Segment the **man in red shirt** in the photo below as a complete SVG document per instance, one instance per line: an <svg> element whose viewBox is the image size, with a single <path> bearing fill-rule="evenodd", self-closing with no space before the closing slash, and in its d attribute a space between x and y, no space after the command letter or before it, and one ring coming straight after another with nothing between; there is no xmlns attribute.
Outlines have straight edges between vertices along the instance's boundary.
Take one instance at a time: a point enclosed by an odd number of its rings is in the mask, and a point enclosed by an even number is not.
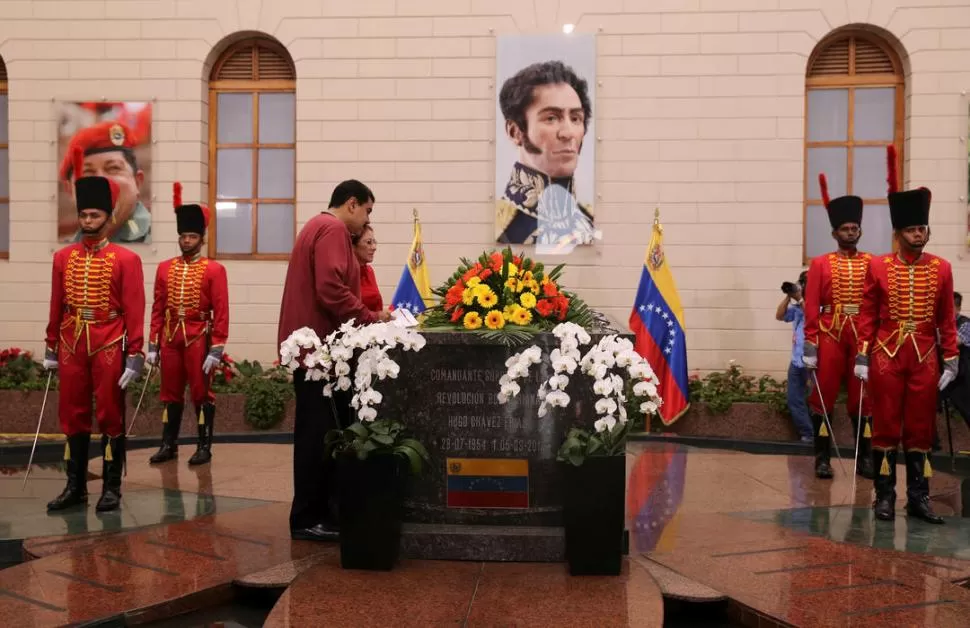
<svg viewBox="0 0 970 628"><path fill-rule="evenodd" d="M173 203L182 255L162 262L158 267L155 278L148 359L148 363L154 366L161 360L161 390L163 434L161 447L150 459L151 465L177 458L177 442L182 418L186 381L198 420L198 448L189 461L189 466L210 462L215 410L215 397L210 387L214 371L221 361L228 337L229 317L227 273L224 266L203 256L202 249L210 214L206 205L182 204L180 182L173 185Z"/></svg>
<svg viewBox="0 0 970 628"><path fill-rule="evenodd" d="M360 292L360 268L351 243L352 236L361 233L368 222L375 196L367 186L356 180L346 180L333 190L328 209L308 221L298 235L289 260L282 299L278 332L278 347L297 329L310 326L321 339L352 318L359 325L390 320L389 312L372 312L362 302ZM338 539L337 525L329 516L329 501L334 492L332 482L335 468L332 460L325 460L324 439L327 432L337 427L339 419L335 414L348 415L347 400L334 394L333 403L323 395L323 381L305 381L306 370L301 368L294 372L293 381L296 398L294 434L294 495L290 516L291 537L295 539L333 541Z"/></svg>
<svg viewBox="0 0 970 628"><path fill-rule="evenodd" d="M907 475L907 515L941 525L944 520L930 508L928 480L932 473L929 457L933 443L938 391L946 388L956 377L959 354L954 309L952 268L946 260L923 251L930 234L928 223L931 195L927 188L905 191L897 190L895 149L889 146L889 201L891 220L899 250L897 254L873 258L866 277L858 328L859 338L855 375L868 383L873 403L873 462L876 469L874 511L877 519L891 521L895 518L897 449L901 435ZM937 356L942 347L942 366Z"/></svg>
<svg viewBox="0 0 970 628"><path fill-rule="evenodd" d="M825 479L834 477L830 462L831 438L823 416L832 417L837 396L844 380L848 391L847 410L853 424L853 432L860 441L856 473L871 479L873 475L870 456L871 418L868 399L862 398L860 412L861 382L851 375L857 348L856 321L862 296L862 283L873 255L856 249L862 234L863 201L860 197L848 195L829 200L827 181L823 173L819 178L822 199L832 227L832 235L838 246L837 250L814 258L810 262L805 297L805 340L803 361L807 369L815 370L809 403L814 426L815 472L817 477Z"/></svg>
<svg viewBox="0 0 970 628"><path fill-rule="evenodd" d="M47 505L48 511L57 511L87 503L87 466L92 424L92 399L101 436L103 457L102 494L96 506L98 512L115 510L120 507L122 473L125 460L124 390L142 372L145 299L142 262L134 252L108 241L105 235L119 198L120 188L112 179L87 175L92 169L83 146L73 146L71 164L65 175L72 179L82 241L63 247L54 254L49 318L46 333L45 369L60 371L58 396L60 428L67 438L65 457L68 483L62 493Z"/></svg>

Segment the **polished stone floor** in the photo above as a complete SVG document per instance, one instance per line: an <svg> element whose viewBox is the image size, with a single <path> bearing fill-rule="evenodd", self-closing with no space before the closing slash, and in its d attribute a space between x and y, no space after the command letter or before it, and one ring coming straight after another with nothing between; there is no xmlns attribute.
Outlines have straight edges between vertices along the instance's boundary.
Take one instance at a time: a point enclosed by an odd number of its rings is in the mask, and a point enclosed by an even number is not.
<svg viewBox="0 0 970 628"><path fill-rule="evenodd" d="M959 585L970 579L970 519L963 519L966 481L937 471L931 482L934 507L947 518L946 526L930 526L899 515L894 522L875 522L871 515L872 483L838 471L833 481L816 481L808 457L755 455L652 442L631 444L628 450L627 524L631 535L631 554L619 578L571 578L562 564L508 564L405 560L392 573L341 571L336 546L290 541L286 522L291 492L291 446L267 444L216 445L213 463L191 470L184 460L150 468L147 450L130 452L121 514L96 516L92 504L100 490L99 460L90 461L92 506L65 515L47 516L43 504L61 490L64 478L56 465L33 469L27 489L22 491L23 469L7 468L0 477L0 545L22 544L29 561L0 571L0 626L52 626L121 617L147 625L179 613L226 603L233 587L288 587L269 614L266 626L347 625L663 626L663 596L692 588L731 599L750 625L847 626L970 626L970 591ZM905 500L904 478L900 477L900 513ZM373 591L381 591L381 604L373 605Z"/></svg>

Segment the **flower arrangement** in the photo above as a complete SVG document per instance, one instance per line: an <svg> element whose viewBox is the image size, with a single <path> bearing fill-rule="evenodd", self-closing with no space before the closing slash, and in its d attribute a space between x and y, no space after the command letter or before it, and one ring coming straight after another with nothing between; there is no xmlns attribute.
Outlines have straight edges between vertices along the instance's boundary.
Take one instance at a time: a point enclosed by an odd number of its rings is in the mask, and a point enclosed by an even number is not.
<svg viewBox="0 0 970 628"><path fill-rule="evenodd" d="M439 327L450 330L459 329L480 334L492 340L498 340L510 345L524 342L537 333L550 330L559 322L572 322L589 328L593 321L593 313L579 297L561 288L559 281L564 265L559 265L547 273L543 264L508 249L485 252L474 262L463 258L459 267L449 279L433 291L440 299L440 304L426 311L425 327Z"/></svg>
<svg viewBox="0 0 970 628"><path fill-rule="evenodd" d="M17 347L12 347L0 351L0 388L9 389L29 390L43 387L45 379L42 375L43 371L33 359L33 354Z"/></svg>
<svg viewBox="0 0 970 628"><path fill-rule="evenodd" d="M354 392L350 403L358 420L350 426L337 428L326 435L328 455L354 454L360 461L376 454L394 454L406 457L413 473L419 473L429 457L421 442L405 436L404 425L393 419L378 419L377 407L383 400L383 394L374 388L375 380L396 379L401 367L387 354L392 349L419 352L426 344L424 337L413 329L403 328L393 323L378 323L357 327L352 319L322 340L308 327L295 330L281 345L281 365L292 373L298 368L305 368L307 380L324 382L323 395L332 398L335 390ZM352 369L351 362L356 362L356 369Z"/></svg>
<svg viewBox="0 0 970 628"><path fill-rule="evenodd" d="M663 402L658 392L659 380L647 360L638 354L629 340L613 335L606 335L583 355L579 348L591 345L592 338L581 326L567 322L556 326L551 332L559 341L559 347L550 352L549 359L554 373L539 388L538 417L546 416L550 408L567 407L571 400L566 390L570 383L570 377L577 369L593 380L592 389L599 398L594 406L598 418L593 425L593 431L583 428L571 428L558 453L558 460L577 466L581 466L587 456L610 456L623 454L631 423L626 409L631 401L638 412L646 417L656 415ZM510 357L506 362L507 372L500 380L499 402L504 404L522 391L517 380L527 377L532 366L542 361L542 350L537 346L532 346Z"/></svg>

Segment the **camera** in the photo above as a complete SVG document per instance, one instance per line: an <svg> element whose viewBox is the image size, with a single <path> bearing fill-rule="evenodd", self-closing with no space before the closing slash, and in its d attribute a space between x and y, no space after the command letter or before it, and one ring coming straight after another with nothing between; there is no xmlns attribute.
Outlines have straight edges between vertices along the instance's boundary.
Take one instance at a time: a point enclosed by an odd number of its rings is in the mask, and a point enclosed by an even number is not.
<svg viewBox="0 0 970 628"><path fill-rule="evenodd" d="M791 296L793 296L798 289L797 285L791 282L786 281L781 284L781 289L784 294Z"/></svg>

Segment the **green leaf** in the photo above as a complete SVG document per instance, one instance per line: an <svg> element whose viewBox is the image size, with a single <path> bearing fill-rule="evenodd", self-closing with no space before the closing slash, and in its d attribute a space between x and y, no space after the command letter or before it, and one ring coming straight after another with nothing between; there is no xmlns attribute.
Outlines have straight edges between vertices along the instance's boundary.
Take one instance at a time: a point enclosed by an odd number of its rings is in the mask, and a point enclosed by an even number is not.
<svg viewBox="0 0 970 628"><path fill-rule="evenodd" d="M366 439L370 435L370 430L359 421L352 424L346 428L347 431L352 433L358 437Z"/></svg>
<svg viewBox="0 0 970 628"><path fill-rule="evenodd" d="M419 475L423 468L423 461L421 456L412 447L400 445L394 449L395 453L404 456L408 461L410 470L413 475Z"/></svg>
<svg viewBox="0 0 970 628"><path fill-rule="evenodd" d="M395 441L394 437L387 434L373 433L370 439L385 446L389 446L393 445Z"/></svg>
<svg viewBox="0 0 970 628"><path fill-rule="evenodd" d="M430 456L424 446L418 440L411 438L406 438L401 440L399 445L402 447L406 447L411 449L418 454L421 458L429 463L431 462Z"/></svg>

